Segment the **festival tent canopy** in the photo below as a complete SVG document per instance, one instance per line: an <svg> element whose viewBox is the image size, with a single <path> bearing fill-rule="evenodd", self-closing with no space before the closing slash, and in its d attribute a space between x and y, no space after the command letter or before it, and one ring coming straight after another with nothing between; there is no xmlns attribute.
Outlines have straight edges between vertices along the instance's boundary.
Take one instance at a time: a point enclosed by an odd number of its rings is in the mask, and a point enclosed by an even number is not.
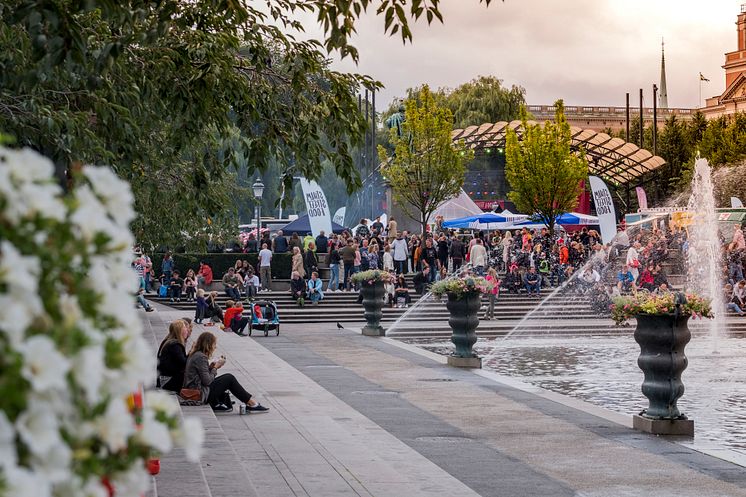
<svg viewBox="0 0 746 497"><path fill-rule="evenodd" d="M464 217L482 214L483 212L467 194L463 189L457 197L442 203L431 216L431 219L435 219L437 216L441 216L446 220L451 220Z"/></svg>
<svg viewBox="0 0 746 497"><path fill-rule="evenodd" d="M556 225L566 226L575 225L599 225L599 217L581 213L571 212L557 217L555 221ZM525 227L530 229L546 227L546 224L542 222L536 222L534 219L516 223L511 226L511 228L523 228Z"/></svg>
<svg viewBox="0 0 746 497"><path fill-rule="evenodd" d="M311 233L312 232L308 215L303 215L286 225L280 228L284 233L286 235L294 233L303 234ZM341 234L346 228L336 223L332 222L332 229L334 233Z"/></svg>
<svg viewBox="0 0 746 497"><path fill-rule="evenodd" d="M504 216L500 214L490 213L484 213L477 215L469 216L444 222L443 225L444 228L465 228L491 230L504 229L518 222L528 219L528 216L522 215L518 215Z"/></svg>

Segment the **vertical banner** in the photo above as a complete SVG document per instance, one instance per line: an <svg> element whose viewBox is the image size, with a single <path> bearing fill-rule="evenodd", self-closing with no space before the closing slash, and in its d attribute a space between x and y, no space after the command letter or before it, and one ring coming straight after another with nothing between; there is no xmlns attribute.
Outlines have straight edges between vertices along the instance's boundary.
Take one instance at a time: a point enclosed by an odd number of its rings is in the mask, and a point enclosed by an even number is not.
<svg viewBox="0 0 746 497"><path fill-rule="evenodd" d="M344 222L346 214L346 207L340 207L335 213L332 220L335 223L341 226L344 226Z"/></svg>
<svg viewBox="0 0 746 497"><path fill-rule="evenodd" d="M326 235L332 233L331 216L326 198L322 190L316 181L310 181L301 177L300 181L303 193L312 234L315 237L319 235L320 231L325 231Z"/></svg>
<svg viewBox="0 0 746 497"><path fill-rule="evenodd" d="M599 177L593 176L589 176L589 180L593 196L597 217L598 215L602 240L604 244L610 243L616 235L616 215L613 200L607 186Z"/></svg>
<svg viewBox="0 0 746 497"><path fill-rule="evenodd" d="M644 210L648 209L648 205L646 193L643 188L644 187L636 187L636 194L637 194L639 209Z"/></svg>
<svg viewBox="0 0 746 497"><path fill-rule="evenodd" d="M730 199L732 208L743 208L743 206L742 202L739 198L735 197L731 197Z"/></svg>

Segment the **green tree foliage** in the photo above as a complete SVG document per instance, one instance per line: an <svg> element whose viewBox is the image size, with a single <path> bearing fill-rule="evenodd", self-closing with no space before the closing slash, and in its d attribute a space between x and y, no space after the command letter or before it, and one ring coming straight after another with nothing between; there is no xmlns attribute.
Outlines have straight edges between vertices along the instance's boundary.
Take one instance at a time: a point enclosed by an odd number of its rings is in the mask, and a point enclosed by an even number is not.
<svg viewBox="0 0 746 497"><path fill-rule="evenodd" d="M381 162L386 164L382 172L392 187L394 199L408 216L421 223L423 234L432 214L440 204L457 196L463 184L466 171L466 164L473 159L473 152L461 142L455 144L451 138L453 127L453 118L449 109L437 105L433 92L425 85L420 91L415 99L408 100L405 105L405 120L402 126L402 137L398 136L394 129L390 130L390 139L394 147L394 155L390 157L384 146L379 146L379 155Z"/></svg>
<svg viewBox="0 0 746 497"><path fill-rule="evenodd" d="M514 85L509 88L502 86L503 81L493 76L481 76L469 82L465 83L450 91L445 91L445 104L452 112L454 116L454 127L459 128L501 121L511 121L520 117L521 106L525 105L525 91L523 87Z"/></svg>
<svg viewBox="0 0 746 497"><path fill-rule="evenodd" d="M547 122L543 124L529 124L524 114L520 139L515 130L509 130L506 139L506 178L512 190L508 195L520 211L532 213L552 231L557 217L574 209L577 205L579 196L582 191L581 182L588 177L588 166L583 154L575 154L570 150L571 140L570 128L564 115L564 105L561 99L555 102L556 111L554 122Z"/></svg>
<svg viewBox="0 0 746 497"><path fill-rule="evenodd" d="M436 0L276 0L268 3L248 0L164 1L120 0L12 0L0 4L0 128L15 138L16 145L33 147L56 161L60 175L78 161L112 165L120 176L133 182L140 225L133 228L142 241L173 244L213 225L235 223L236 168L242 163L250 164L250 172L264 172L272 159L282 164L281 179L291 190L293 175L317 179L328 161L349 192L361 185L351 152L363 136L366 124L357 110L356 93L361 86L372 89L379 85L366 76L330 71L326 54L331 51L357 59L357 51L349 42L358 19L369 8L384 18L385 32L411 39L409 23L424 17L429 22L442 19ZM287 32L304 30L297 14L315 13L325 32L322 40L301 41Z"/></svg>

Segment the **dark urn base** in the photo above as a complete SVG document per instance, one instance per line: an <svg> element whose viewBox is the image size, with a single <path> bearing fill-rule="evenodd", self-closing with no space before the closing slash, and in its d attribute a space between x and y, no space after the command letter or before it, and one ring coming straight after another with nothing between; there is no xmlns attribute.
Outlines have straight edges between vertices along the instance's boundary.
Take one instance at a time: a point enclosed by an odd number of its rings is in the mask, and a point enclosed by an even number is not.
<svg viewBox="0 0 746 497"><path fill-rule="evenodd" d="M634 335L635 340L640 346L641 351L638 360L638 365L645 375L641 390L649 402L649 407L639 414L640 420L634 422L635 427L641 429L664 430L667 425L673 433L658 433L662 434L683 434L677 431L693 429L693 423L678 410L677 401L684 393L685 389L680 376L689 364L684 352L686 344L692 339L687 325L689 317L669 314L636 316L637 326ZM677 428L673 426L676 421L682 421ZM661 423L651 421L666 421Z"/></svg>
<svg viewBox="0 0 746 497"><path fill-rule="evenodd" d="M382 318L382 314L384 291L384 285L382 281L377 281L370 285L363 283L361 285L362 303L365 310L364 315L367 324L362 328L362 334L366 336L385 336L385 331L380 324Z"/></svg>
<svg viewBox="0 0 746 497"><path fill-rule="evenodd" d="M452 330L451 340L455 346L455 350L449 358L449 364L455 366L477 368L481 367L481 361L471 349L478 339L475 331L479 324L478 312L481 305L481 294L477 292L462 294L460 298L454 294L448 293L447 308L450 314L449 325Z"/></svg>

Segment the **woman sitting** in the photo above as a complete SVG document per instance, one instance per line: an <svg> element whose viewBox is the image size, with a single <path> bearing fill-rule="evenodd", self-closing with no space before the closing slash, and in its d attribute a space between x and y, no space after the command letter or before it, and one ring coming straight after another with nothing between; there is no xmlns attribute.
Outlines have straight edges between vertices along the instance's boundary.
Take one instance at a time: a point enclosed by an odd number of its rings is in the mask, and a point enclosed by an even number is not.
<svg viewBox="0 0 746 497"><path fill-rule="evenodd" d="M205 326L211 326L215 323L222 323L223 319L223 312L217 301L218 293L217 291L213 291L208 294L206 292L205 296L207 307L204 317L211 319Z"/></svg>
<svg viewBox="0 0 746 497"><path fill-rule="evenodd" d="M394 282L390 280L385 281L383 286L384 288L384 303L389 305L389 306L393 307L395 302L395 289Z"/></svg>
<svg viewBox="0 0 746 497"><path fill-rule="evenodd" d="M229 329L240 336L245 336L244 331L250 320L248 317L244 317L243 314L244 309L242 303L240 302L227 301L227 308L224 315L224 331Z"/></svg>
<svg viewBox="0 0 746 497"><path fill-rule="evenodd" d="M197 287L197 281L195 273L192 269L189 269L184 280L185 290L186 296L189 301L194 301Z"/></svg>
<svg viewBox="0 0 746 497"><path fill-rule="evenodd" d="M208 311L208 307L207 298L205 297L205 293L203 289L198 289L196 293L196 302L195 319L195 323L202 324L202 320L206 317Z"/></svg>
<svg viewBox="0 0 746 497"><path fill-rule="evenodd" d="M228 392L232 393L239 401L246 404L248 413L259 413L268 411L269 409L256 402L252 397L238 382L232 374L217 375L217 371L225 365L225 358L221 357L218 361L210 362L210 358L216 350L217 342L216 336L207 331L199 336L188 356L184 377L183 389L199 390L201 403L210 405L215 412L231 412L233 408Z"/></svg>
<svg viewBox="0 0 746 497"><path fill-rule="evenodd" d="M323 300L324 296L323 291L323 285L322 281L319 277L318 272L315 271L311 273L311 278L308 282L308 297L314 305L318 305L319 301Z"/></svg>
<svg viewBox="0 0 746 497"><path fill-rule="evenodd" d="M411 298L406 280L403 274L400 274L397 279L395 286L394 295L394 301L397 307L408 307L411 302Z"/></svg>
<svg viewBox="0 0 746 497"><path fill-rule="evenodd" d="M303 279L298 271L293 271L291 277L290 287L290 291L292 298L296 300L297 304L301 307L305 304L306 290L306 285Z"/></svg>
<svg viewBox="0 0 746 497"><path fill-rule="evenodd" d="M182 386L184 379L184 374L187 361L187 357L185 349L185 344L191 333L191 329L187 322L179 319L174 321L170 324L168 333L166 337L159 346L157 356L158 364L157 368L158 372L157 385L163 389L175 392L179 392Z"/></svg>

